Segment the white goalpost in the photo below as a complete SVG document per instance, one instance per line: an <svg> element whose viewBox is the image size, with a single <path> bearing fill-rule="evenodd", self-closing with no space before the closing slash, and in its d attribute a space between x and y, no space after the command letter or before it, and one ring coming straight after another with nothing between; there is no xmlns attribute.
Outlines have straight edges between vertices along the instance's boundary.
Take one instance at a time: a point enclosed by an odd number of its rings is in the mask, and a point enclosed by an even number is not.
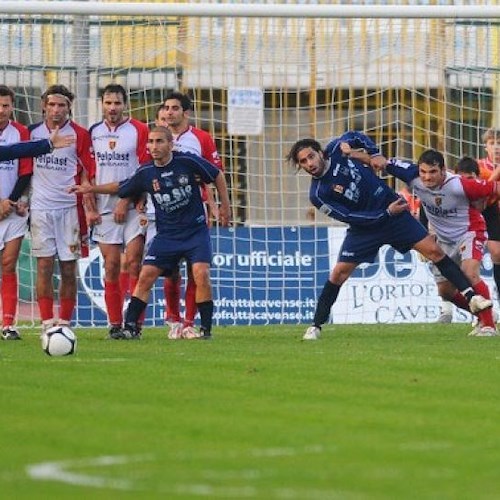
<svg viewBox="0 0 500 500"><path fill-rule="evenodd" d="M194 124L209 131L215 139L223 161L230 192L234 222L230 230L213 226L213 277L217 324L310 323L316 299L335 260L345 227L311 210L308 200L308 176L298 175L283 160L289 148L300 137L314 136L323 143L347 130L362 130L377 142L385 155L413 159L430 146L443 151L450 168L462 155L483 156L481 136L487 127L500 127L500 6L481 0L449 5L439 2L390 2L377 6L361 0L347 4L318 1L237 3L227 2L3 1L0 28L2 58L0 66L1 82L16 90L15 119L26 124L41 121L40 96L50 84L63 83L75 92L74 120L87 127L101 118L100 91L110 82L121 83L128 90L131 116L150 123L168 90L186 91L194 100ZM361 266L342 291L332 317L334 323L433 322L439 315L439 300L429 271L413 252L402 256L385 247L374 265ZM102 260L95 246L89 258L80 260L77 325L105 325ZM24 242L20 263L20 320L30 325L37 321L38 313L34 293L36 266L31 254L29 233ZM150 297L147 324L163 324L164 300L160 282ZM482 272L493 288L491 262L486 258ZM470 318L455 311L455 320L465 321ZM387 179L398 190L400 186Z"/></svg>

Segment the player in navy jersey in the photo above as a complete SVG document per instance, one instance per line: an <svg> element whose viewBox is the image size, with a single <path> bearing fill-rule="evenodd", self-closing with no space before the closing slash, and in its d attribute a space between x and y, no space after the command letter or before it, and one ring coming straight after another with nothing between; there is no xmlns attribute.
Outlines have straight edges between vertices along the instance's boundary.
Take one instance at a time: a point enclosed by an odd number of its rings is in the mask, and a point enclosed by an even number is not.
<svg viewBox="0 0 500 500"><path fill-rule="evenodd" d="M165 98L164 103L158 110L156 116L156 125L165 126L172 132L174 141L174 151L190 152L204 158L218 168L223 170L223 166L214 141L208 132L190 125L191 114L193 107L191 100L187 95L179 92L170 92ZM181 338L190 339L197 338L198 334L194 326L195 317L197 312L195 296L196 296L196 287L191 270L188 265L187 272L187 281L185 285L185 309L183 319L180 313L181 279L180 272L175 273L170 277L166 277L164 281L164 291L166 306L166 320L170 328L169 339L177 339ZM217 210L211 186L201 185L202 197L208 212L208 220L212 217L217 218ZM150 223L148 233L155 224Z"/></svg>
<svg viewBox="0 0 500 500"><path fill-rule="evenodd" d="M213 307L212 292L210 280L211 246L209 231L199 185L199 179L206 184L214 183L219 195L221 205L219 211L220 222L224 227L229 224L230 210L228 192L223 173L209 162L193 154L173 151L173 137L169 129L160 126L152 129L149 134L148 147L154 162L144 165L130 178L122 181L92 186L73 186L72 191L82 193L117 194L122 198L148 193L151 197L155 210L157 233L153 239L145 257L142 268L127 311L121 339L140 339L139 319L146 307L150 291L158 276L171 274L183 258L191 265L196 284L196 301L200 315L200 328L201 338L207 339L211 338Z"/></svg>
<svg viewBox="0 0 500 500"><path fill-rule="evenodd" d="M306 331L303 340L315 340L319 338L322 325L328 320L331 309L337 298L341 287L358 265L364 262L373 262L380 248L386 243L403 254L413 248L435 264L442 274L460 290L473 313L477 313L492 306L491 301L475 293L470 283L456 263L447 256L425 229L411 214L405 201L369 168L356 158L350 158L349 150L362 149L370 156L371 165L377 168L385 166L386 161L375 144L366 135L356 132L348 132L329 143L325 149L315 139L301 139L294 144L287 156L288 161L311 175L310 201L320 212L349 225L336 263L319 297L312 325Z"/></svg>

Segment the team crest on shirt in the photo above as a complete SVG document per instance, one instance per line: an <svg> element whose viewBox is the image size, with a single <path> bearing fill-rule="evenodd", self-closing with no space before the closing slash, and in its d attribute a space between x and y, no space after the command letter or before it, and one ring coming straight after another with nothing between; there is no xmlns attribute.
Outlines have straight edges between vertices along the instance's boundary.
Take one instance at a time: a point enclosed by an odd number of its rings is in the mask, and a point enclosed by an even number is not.
<svg viewBox="0 0 500 500"><path fill-rule="evenodd" d="M178 177L178 182L181 186L185 186L189 184L189 179L188 175L184 174L183 174Z"/></svg>
<svg viewBox="0 0 500 500"><path fill-rule="evenodd" d="M157 192L161 190L159 181L155 177L152 182L152 188L154 192Z"/></svg>
<svg viewBox="0 0 500 500"><path fill-rule="evenodd" d="M108 143L109 149L114 150L116 148L117 142L116 140L112 139L110 139Z"/></svg>
<svg viewBox="0 0 500 500"><path fill-rule="evenodd" d="M435 197L434 202L435 200L435 204L438 208L439 207L442 205L442 197L438 196L439 197Z"/></svg>
<svg viewBox="0 0 500 500"><path fill-rule="evenodd" d="M340 185L333 185L332 187L333 191L337 193L342 194L344 193L344 186Z"/></svg>

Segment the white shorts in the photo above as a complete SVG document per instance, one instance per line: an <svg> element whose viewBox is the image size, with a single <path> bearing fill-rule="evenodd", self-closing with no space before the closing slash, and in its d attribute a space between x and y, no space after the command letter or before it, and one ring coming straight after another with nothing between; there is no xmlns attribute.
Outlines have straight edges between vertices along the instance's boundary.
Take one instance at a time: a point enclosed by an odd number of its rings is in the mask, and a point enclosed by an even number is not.
<svg viewBox="0 0 500 500"><path fill-rule="evenodd" d="M486 237L485 233L469 231L457 242L446 242L438 239L437 243L443 250L456 264L460 266L463 260L472 259L481 261L484 255L486 242ZM430 268L436 283L448 281L445 277L443 277L436 266L431 263Z"/></svg>
<svg viewBox="0 0 500 500"><path fill-rule="evenodd" d="M31 210L30 224L30 228L32 239L32 252L35 257L49 257L57 255L60 261L71 261L79 258L81 251L80 226L76 207L53 210Z"/></svg>
<svg viewBox="0 0 500 500"><path fill-rule="evenodd" d="M21 237L24 237L27 229L27 216L20 216L15 213L11 213L8 217L0 222L0 252L4 249L6 243Z"/></svg>
<svg viewBox="0 0 500 500"><path fill-rule="evenodd" d="M114 221L114 217L112 213L102 215L102 220L100 224L94 226L92 233L92 239L98 243L113 244L120 244L126 247L136 236L145 236L148 226L148 221L144 214L139 213L135 209L129 211L125 223L119 224Z"/></svg>

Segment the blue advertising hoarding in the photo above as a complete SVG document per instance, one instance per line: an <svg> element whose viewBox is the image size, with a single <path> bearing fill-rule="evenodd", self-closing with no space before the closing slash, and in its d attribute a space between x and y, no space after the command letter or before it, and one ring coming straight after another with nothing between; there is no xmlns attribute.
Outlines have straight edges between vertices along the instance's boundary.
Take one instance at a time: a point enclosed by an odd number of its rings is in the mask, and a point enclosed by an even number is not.
<svg viewBox="0 0 500 500"><path fill-rule="evenodd" d="M288 323L309 323L312 319L317 293L321 290L329 272L328 230L324 228L306 227L261 227L253 228L240 227L236 228L212 228L213 259L211 272L215 306L214 323L218 325ZM93 248L89 257L79 262L80 281L78 295L77 323L83 326L92 325L106 325L104 297L103 262L99 249ZM160 277L150 297L146 319L146 325L162 325L165 305L162 285L163 281Z"/></svg>

